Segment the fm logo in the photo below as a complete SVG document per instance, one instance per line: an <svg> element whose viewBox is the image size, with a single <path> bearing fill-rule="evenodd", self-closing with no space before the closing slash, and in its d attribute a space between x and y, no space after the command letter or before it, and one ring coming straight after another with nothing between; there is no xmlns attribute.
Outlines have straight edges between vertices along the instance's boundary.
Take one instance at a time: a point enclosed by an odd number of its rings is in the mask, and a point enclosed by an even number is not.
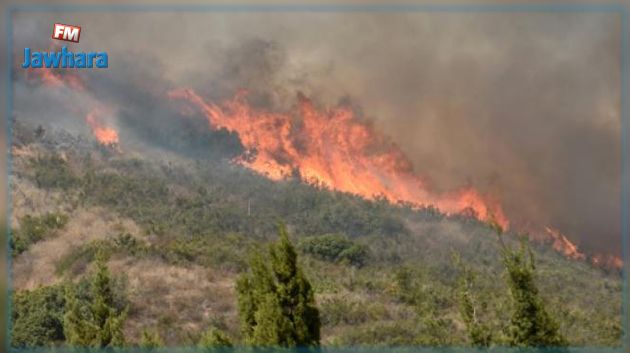
<svg viewBox="0 0 630 353"><path fill-rule="evenodd" d="M81 26L74 26L65 24L55 23L53 29L52 38L54 39L78 43L80 38Z"/></svg>

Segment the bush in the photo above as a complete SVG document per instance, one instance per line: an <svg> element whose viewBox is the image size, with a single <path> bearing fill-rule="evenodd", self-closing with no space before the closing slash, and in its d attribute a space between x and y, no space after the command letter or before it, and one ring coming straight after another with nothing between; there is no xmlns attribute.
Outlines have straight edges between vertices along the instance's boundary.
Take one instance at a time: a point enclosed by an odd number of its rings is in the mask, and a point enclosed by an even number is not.
<svg viewBox="0 0 630 353"><path fill-rule="evenodd" d="M211 326L202 336L199 341L198 346L202 349L208 351L212 351L212 348L223 347L232 347L232 343L228 336L225 333L218 329Z"/></svg>
<svg viewBox="0 0 630 353"><path fill-rule="evenodd" d="M141 337L140 347L145 349L152 350L156 348L162 347L164 346L164 342L159 333L156 329L152 330L145 329L142 333L142 339Z"/></svg>
<svg viewBox="0 0 630 353"><path fill-rule="evenodd" d="M301 242L299 247L303 252L314 256L326 261L347 263L359 267L365 265L369 255L366 247L360 244L357 244L343 235L335 234L331 234L321 236L308 238Z"/></svg>
<svg viewBox="0 0 630 353"><path fill-rule="evenodd" d="M375 320L379 318L366 308L366 303L346 298L335 297L323 301L321 305L322 320L322 324L327 326L348 325L356 325Z"/></svg>
<svg viewBox="0 0 630 353"><path fill-rule="evenodd" d="M63 286L57 285L55 286L43 287L30 291L23 291L16 294L13 300L13 316L12 345L16 347L26 347L49 346L65 340L63 329L63 318L65 303Z"/></svg>
<svg viewBox="0 0 630 353"><path fill-rule="evenodd" d="M13 235L11 241L11 247L13 256L16 256L27 250L33 243L40 241L49 236L56 230L63 228L68 223L68 215L61 213L47 213L44 215L39 217L28 215L20 220L20 226L18 230L13 232Z"/></svg>
<svg viewBox="0 0 630 353"><path fill-rule="evenodd" d="M357 326L353 326L344 336L339 338L336 344L345 345L395 346L410 346L418 344L417 331L417 327L416 323L408 321L402 321L400 322L378 322Z"/></svg>
<svg viewBox="0 0 630 353"><path fill-rule="evenodd" d="M67 162L62 158L56 155L49 155L49 156L33 158L30 163L34 171L32 177L39 188L49 188L68 189L78 184L79 178L74 175L70 169Z"/></svg>
<svg viewBox="0 0 630 353"><path fill-rule="evenodd" d="M109 256L115 253L120 254L125 254L131 256L142 256L148 254L152 249L144 244L128 233L121 233L114 237L100 240L94 240L76 247L58 261L55 266L56 275L62 275L69 270L71 274L75 275L82 272L92 261L94 261L98 252L102 252L104 255Z"/></svg>

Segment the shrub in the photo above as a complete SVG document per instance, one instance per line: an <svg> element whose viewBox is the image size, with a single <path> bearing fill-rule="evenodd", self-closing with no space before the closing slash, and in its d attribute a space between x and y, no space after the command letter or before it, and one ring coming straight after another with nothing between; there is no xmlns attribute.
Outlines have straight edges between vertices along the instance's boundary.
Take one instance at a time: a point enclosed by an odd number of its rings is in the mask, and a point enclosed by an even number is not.
<svg viewBox="0 0 630 353"><path fill-rule="evenodd" d="M141 337L140 347L146 349L151 350L164 346L164 342L161 337L159 333L156 329L152 330L145 329L142 333L142 339Z"/></svg>
<svg viewBox="0 0 630 353"><path fill-rule="evenodd" d="M30 163L34 171L32 177L38 187L43 188L49 188L68 189L76 185L79 180L72 172L69 167L67 162L62 158L56 155L50 155L43 157L38 157L31 160Z"/></svg>
<svg viewBox="0 0 630 353"><path fill-rule="evenodd" d="M203 349L207 351L212 351L212 348L223 347L232 347L232 343L228 336L225 333L218 329L211 326L201 337L198 344L199 348Z"/></svg>
<svg viewBox="0 0 630 353"><path fill-rule="evenodd" d="M369 255L366 247L360 244L357 244L343 235L335 234L331 234L315 237L311 237L301 242L299 247L303 252L314 256L326 261L347 263L359 267L365 265Z"/></svg>
<svg viewBox="0 0 630 353"><path fill-rule="evenodd" d="M63 329L63 316L65 303L63 286L57 285L55 286L43 287L30 291L22 291L17 293L13 300L13 314L12 345L16 347L26 347L49 346L65 340Z"/></svg>
<svg viewBox="0 0 630 353"><path fill-rule="evenodd" d="M20 227L13 234L11 241L11 247L13 256L16 256L27 250L33 243L40 241L49 236L56 230L63 228L68 223L68 215L61 213L47 213L40 217L28 215L21 219L20 220Z"/></svg>

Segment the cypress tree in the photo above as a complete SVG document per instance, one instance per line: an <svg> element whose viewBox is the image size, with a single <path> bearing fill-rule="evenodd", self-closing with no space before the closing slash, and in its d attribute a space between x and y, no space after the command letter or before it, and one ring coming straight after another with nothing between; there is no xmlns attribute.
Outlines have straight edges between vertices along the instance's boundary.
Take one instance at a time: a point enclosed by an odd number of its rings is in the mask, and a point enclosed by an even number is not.
<svg viewBox="0 0 630 353"><path fill-rule="evenodd" d="M81 302L77 296L75 288L69 285L66 289L66 312L63 321L64 333L66 338L66 342L71 345L82 346L91 346L96 340L98 327L89 320L89 310L85 303Z"/></svg>
<svg viewBox="0 0 630 353"><path fill-rule="evenodd" d="M297 254L290 241L285 226L279 225L279 241L269 247L270 267L263 259L262 255L254 255L250 261L250 272L241 276L237 282L238 299L242 333L248 344L263 346L281 346L285 347L318 346L320 338L320 325L319 312L315 305L314 294L310 283L305 277L297 262Z"/></svg>
<svg viewBox="0 0 630 353"><path fill-rule="evenodd" d="M90 282L90 304L86 303L78 298L76 291L72 286L68 287L66 293L67 308L64 318L64 332L67 342L72 345L84 346L107 347L121 346L125 344L124 336L122 331L126 313L120 311L115 308L111 277L103 255L100 251L97 255L96 270Z"/></svg>
<svg viewBox="0 0 630 353"><path fill-rule="evenodd" d="M512 304L513 310L510 325L507 331L509 344L513 346L526 347L541 347L566 346L568 341L560 334L558 323L551 317L546 308L535 283L535 263L533 254L528 246L525 238L523 238L519 249L512 249L501 242L504 265L507 271L507 280L512 298Z"/></svg>

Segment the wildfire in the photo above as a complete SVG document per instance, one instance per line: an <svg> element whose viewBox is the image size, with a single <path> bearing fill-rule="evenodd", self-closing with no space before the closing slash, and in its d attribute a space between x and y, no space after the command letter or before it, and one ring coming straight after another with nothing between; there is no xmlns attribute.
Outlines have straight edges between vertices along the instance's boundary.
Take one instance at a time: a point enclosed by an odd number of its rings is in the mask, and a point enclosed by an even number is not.
<svg viewBox="0 0 630 353"><path fill-rule="evenodd" d="M234 161L275 181L297 175L306 182L345 192L352 193L370 199L381 196L393 203L401 201L417 206L432 206L447 214L461 214L471 216L483 221L493 221L506 230L509 226L509 222L498 200L483 195L471 186L445 193L433 192L424 180L414 171L411 163L400 148L355 115L351 109L344 107L319 109L306 97L299 94L295 110L286 114L257 109L249 105L244 92L240 92L232 99L218 104L207 101L191 89L177 89L169 92L169 98L182 100L189 103L182 108L185 114L198 109L205 115L210 129L224 128L238 134L246 153ZM603 254L587 255L558 230L550 227L531 232L532 239L550 243L554 250L571 259L591 262L595 267L621 269L624 262L619 257ZM96 100L92 110L84 117L98 143L116 149L119 142L118 132L102 118L103 112L112 110ZM61 73L48 69L36 70L28 69L26 73L26 80L38 79L44 86L63 87L76 92L86 92L87 88L80 76L72 73Z"/></svg>
<svg viewBox="0 0 630 353"><path fill-rule="evenodd" d="M116 145L119 141L117 131L110 127L104 126L101 122L97 117L97 110L93 110L87 114L85 119L99 143L108 146Z"/></svg>
<svg viewBox="0 0 630 353"><path fill-rule="evenodd" d="M596 254L591 257L591 261L593 265L600 267L612 268L617 269L621 269L623 266L623 260L619 257L611 255L600 254Z"/></svg>
<svg viewBox="0 0 630 353"><path fill-rule="evenodd" d="M498 203L491 201L472 188L468 187L445 194L432 193L423 181L413 170L411 163L398 146L389 141L364 122L358 120L351 109L340 107L319 111L309 99L299 94L296 114L300 119L294 118L289 114L257 110L248 104L243 93L237 94L235 98L220 105L207 102L191 89L180 89L169 92L169 98L185 100L202 111L206 117L211 129L223 128L238 133L241 142L248 152L247 156L236 160L241 164L276 181L296 174L306 181L341 191L355 194L371 199L377 196L383 196L391 202L405 201L420 206L433 206L448 214L470 212L480 220L493 220L506 229L509 223Z"/></svg>
<svg viewBox="0 0 630 353"><path fill-rule="evenodd" d="M585 259L585 255L579 251L577 245L574 244L569 240L562 234L557 230L550 227L544 227L547 233L552 241L552 245L553 249L567 257L578 260L582 260Z"/></svg>
<svg viewBox="0 0 630 353"><path fill-rule="evenodd" d="M81 92L85 91L85 85L82 79L77 75L69 73L61 74L49 69L36 69L28 68L26 71L26 79L30 80L38 78L44 85L55 87L67 87L72 90Z"/></svg>
<svg viewBox="0 0 630 353"><path fill-rule="evenodd" d="M573 243L566 237L557 230L550 227L545 227L548 236L547 240L551 240L552 248L556 251L569 258L576 260L587 260L587 255L582 252L580 252L577 245ZM623 260L619 257L608 254L595 254L588 257L588 258L593 265L600 268L619 269L623 268Z"/></svg>
<svg viewBox="0 0 630 353"><path fill-rule="evenodd" d="M80 76L72 73L66 73L62 74L54 70L48 69L32 69L30 68L26 70L26 80L39 80L43 85L58 88L63 87L76 92L86 92L86 87L84 82ZM118 133L114 128L106 126L97 116L101 111L106 110L99 101L95 102L96 108L93 108L85 117L85 121L89 126L93 134L99 143L106 146L112 146L118 144L119 140ZM70 109L74 111L78 114L84 114L72 106Z"/></svg>

